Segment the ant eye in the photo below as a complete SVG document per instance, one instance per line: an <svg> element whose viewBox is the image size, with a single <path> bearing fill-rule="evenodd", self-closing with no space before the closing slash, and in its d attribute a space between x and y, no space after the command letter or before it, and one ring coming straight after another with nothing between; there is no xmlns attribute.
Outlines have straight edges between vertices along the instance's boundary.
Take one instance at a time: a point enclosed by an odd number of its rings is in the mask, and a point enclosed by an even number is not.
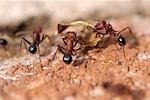
<svg viewBox="0 0 150 100"><path fill-rule="evenodd" d="M4 39L0 39L0 45L4 45L2 46L7 45L7 41Z"/></svg>
<svg viewBox="0 0 150 100"><path fill-rule="evenodd" d="M124 37L123 36L119 36L118 38L118 42L120 46L124 46L126 43L126 41Z"/></svg>
<svg viewBox="0 0 150 100"><path fill-rule="evenodd" d="M37 48L35 44L30 44L29 49L30 53L34 54L37 50Z"/></svg>
<svg viewBox="0 0 150 100"><path fill-rule="evenodd" d="M72 61L72 56L68 54L66 55L64 55L63 60L66 64L70 64Z"/></svg>

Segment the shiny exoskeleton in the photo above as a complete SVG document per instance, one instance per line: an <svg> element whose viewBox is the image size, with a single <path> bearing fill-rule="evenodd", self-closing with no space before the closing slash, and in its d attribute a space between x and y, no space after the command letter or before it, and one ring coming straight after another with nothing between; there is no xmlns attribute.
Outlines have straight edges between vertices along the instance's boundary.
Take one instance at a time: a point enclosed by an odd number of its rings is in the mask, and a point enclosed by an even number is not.
<svg viewBox="0 0 150 100"><path fill-rule="evenodd" d="M6 39L2 38L0 38L0 48L2 46L4 49L6 53L7 54L6 44L7 45L8 44ZM8 56L9 55L7 55L7 56Z"/></svg>
<svg viewBox="0 0 150 100"><path fill-rule="evenodd" d="M63 47L59 45L57 45L59 50L64 54L63 59L64 63L69 64L73 61L72 60L73 51L80 50L78 49L75 50L74 48L78 42L78 40L75 32L69 31L71 32L68 32L66 33L64 39L63 37L63 41L66 46L66 48Z"/></svg>
<svg viewBox="0 0 150 100"><path fill-rule="evenodd" d="M29 49L28 47L29 52L33 54L36 53L37 49L37 48L39 45L46 37L45 34L44 36L43 34L41 39L42 27L37 27L32 33L32 37L33 41L31 42L30 42L26 39L23 37L23 40L25 40L25 42L29 44Z"/></svg>
<svg viewBox="0 0 150 100"><path fill-rule="evenodd" d="M113 39L121 46L125 46L126 44L126 40L125 39L120 33L126 30L127 28L131 34L132 33L130 28L128 27L125 28L120 31L118 31L114 30L112 26L111 25L111 24L105 22L107 21L102 21L98 23L94 26L94 31L97 32L97 35L101 35L100 34L104 35L108 35L112 36ZM105 32L102 32L103 31Z"/></svg>
<svg viewBox="0 0 150 100"><path fill-rule="evenodd" d="M7 43L6 39L2 38L0 38L0 46L6 46L7 44Z"/></svg>

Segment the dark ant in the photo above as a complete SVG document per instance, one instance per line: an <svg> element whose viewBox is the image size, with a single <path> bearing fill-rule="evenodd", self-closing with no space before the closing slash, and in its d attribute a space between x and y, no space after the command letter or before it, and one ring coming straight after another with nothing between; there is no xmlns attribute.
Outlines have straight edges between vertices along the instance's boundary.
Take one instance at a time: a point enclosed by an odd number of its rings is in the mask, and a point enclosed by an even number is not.
<svg viewBox="0 0 150 100"><path fill-rule="evenodd" d="M6 44L7 46L7 40L3 38L0 38L0 46L2 46L5 50L7 54Z"/></svg>
<svg viewBox="0 0 150 100"><path fill-rule="evenodd" d="M108 35L112 36L113 39L122 47L123 47L124 58L125 57L126 59L125 54L124 47L126 44L126 40L120 33L128 29L131 35L132 33L132 32L130 28L131 27L127 27L119 31L114 30L111 24L107 23L105 22L107 21L102 21L98 23L94 26L94 32L97 32L97 35L95 36L104 35ZM106 31L103 33L102 30Z"/></svg>
<svg viewBox="0 0 150 100"><path fill-rule="evenodd" d="M35 28L32 33L32 37L33 41L31 42L30 42L26 39L23 37L22 38L28 45L29 43L29 48L28 49L30 53L35 54L38 49L39 59L42 67L42 63L40 55L40 51L39 44L47 37L49 37L47 35L43 34L41 38L42 28L43 27L38 26L40 27Z"/></svg>
<svg viewBox="0 0 150 100"><path fill-rule="evenodd" d="M81 48L79 48L75 50L74 48L78 42L78 38L77 40L78 37L77 37L75 32L69 31L71 32L68 32L66 33L64 38L63 39L64 44L68 47L65 48L59 45L57 45L59 49L59 51L60 51L64 54L63 59L64 63L69 64L72 62L72 56L73 54L74 56L73 51L76 51L80 49Z"/></svg>
<svg viewBox="0 0 150 100"><path fill-rule="evenodd" d="M3 38L0 38L0 46L1 46L5 47L7 44L7 40Z"/></svg>

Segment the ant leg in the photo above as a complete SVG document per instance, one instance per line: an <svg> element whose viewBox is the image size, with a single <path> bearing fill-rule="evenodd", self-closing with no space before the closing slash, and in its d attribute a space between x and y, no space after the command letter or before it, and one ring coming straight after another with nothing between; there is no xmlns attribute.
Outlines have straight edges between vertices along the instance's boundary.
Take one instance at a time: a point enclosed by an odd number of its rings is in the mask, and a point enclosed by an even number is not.
<svg viewBox="0 0 150 100"><path fill-rule="evenodd" d="M26 46L26 43L30 45L31 43L27 40L25 38L22 38L23 40L25 40L23 41L25 48L28 53L27 46ZM26 41L24 42L24 41ZM25 42L26 42L26 43Z"/></svg>
<svg viewBox="0 0 150 100"><path fill-rule="evenodd" d="M117 35L118 35L122 32L128 29L131 35L132 33L132 32L130 28L131 27L127 27L123 29L118 32Z"/></svg>
<svg viewBox="0 0 150 100"><path fill-rule="evenodd" d="M41 66L41 68L42 66L43 68L41 59L40 54L40 49L38 44L37 48L38 46L38 53Z"/></svg>
<svg viewBox="0 0 150 100"><path fill-rule="evenodd" d="M125 53L125 49L123 45L122 50L123 48L123 53L125 61L125 62L127 65L126 64L127 68L127 69L130 73L130 67L127 63L127 59Z"/></svg>
<svg viewBox="0 0 150 100"><path fill-rule="evenodd" d="M22 38L21 41L19 48L19 58L20 56L22 44Z"/></svg>
<svg viewBox="0 0 150 100"><path fill-rule="evenodd" d="M78 35L76 42L75 40L75 44L72 46L75 47L79 41L81 37L79 36Z"/></svg>
<svg viewBox="0 0 150 100"><path fill-rule="evenodd" d="M25 42L23 41L26 51L28 51L27 48L27 46Z"/></svg>
<svg viewBox="0 0 150 100"><path fill-rule="evenodd" d="M125 53L125 47L123 45L122 49L123 47L123 54L126 61L127 61L127 59Z"/></svg>
<svg viewBox="0 0 150 100"><path fill-rule="evenodd" d="M66 39L64 37L63 39L63 43L64 42L66 46L67 44Z"/></svg>
<svg viewBox="0 0 150 100"><path fill-rule="evenodd" d="M47 35L44 34L42 37L42 40L41 38L40 43L44 40L45 40L46 37L47 39Z"/></svg>
<svg viewBox="0 0 150 100"><path fill-rule="evenodd" d="M63 47L59 45L57 45L59 51L62 52L65 55L65 52L63 50L67 50ZM62 50L62 49L64 49Z"/></svg>
<svg viewBox="0 0 150 100"><path fill-rule="evenodd" d="M22 39L26 42L26 43L31 44L30 42L23 37Z"/></svg>
<svg viewBox="0 0 150 100"><path fill-rule="evenodd" d="M75 47L76 46L79 40L78 38L75 42L76 43L72 46Z"/></svg>
<svg viewBox="0 0 150 100"><path fill-rule="evenodd" d="M94 37L101 37L102 34L103 36L109 34L107 32L105 33L100 32L96 32L96 36Z"/></svg>
<svg viewBox="0 0 150 100"><path fill-rule="evenodd" d="M84 47L80 47L77 49L73 49L73 51L77 51L83 48Z"/></svg>
<svg viewBox="0 0 150 100"><path fill-rule="evenodd" d="M42 40L41 38L40 43L47 38L48 38L49 42L51 40L49 36L44 34L43 33Z"/></svg>
<svg viewBox="0 0 150 100"><path fill-rule="evenodd" d="M8 56L8 52L6 46L5 45L3 46L6 53L7 58Z"/></svg>
<svg viewBox="0 0 150 100"><path fill-rule="evenodd" d="M80 50L84 47L80 47L77 49L73 49L73 51L76 51ZM77 54L74 52L75 53L71 55L75 56Z"/></svg>
<svg viewBox="0 0 150 100"><path fill-rule="evenodd" d="M51 56L53 57L48 56L47 58L48 62L48 67L50 65L51 61L53 61L55 58L58 51L58 48L53 55Z"/></svg>

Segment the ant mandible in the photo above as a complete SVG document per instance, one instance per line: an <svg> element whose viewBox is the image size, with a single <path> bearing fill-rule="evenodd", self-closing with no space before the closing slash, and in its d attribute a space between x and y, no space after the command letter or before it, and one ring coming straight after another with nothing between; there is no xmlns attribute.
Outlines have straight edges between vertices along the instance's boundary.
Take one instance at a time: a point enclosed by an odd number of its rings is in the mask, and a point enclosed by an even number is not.
<svg viewBox="0 0 150 100"><path fill-rule="evenodd" d="M28 49L30 53L35 54L38 48L39 59L42 67L42 63L40 55L40 51L39 44L47 37L49 37L47 35L43 34L41 38L42 28L43 27L38 26L40 27L35 28L32 33L32 42L30 42L26 39L23 37L22 38L28 45L29 43L29 48Z"/></svg>
<svg viewBox="0 0 150 100"><path fill-rule="evenodd" d="M122 47L123 47L124 58L125 57L126 59L125 54L124 47L126 44L126 40L120 33L128 29L131 35L132 33L132 32L130 28L131 27L127 27L119 31L114 30L111 24L107 23L105 22L107 21L102 20L104 21L102 21L98 23L94 26L94 32L97 32L97 35L95 36L104 35L108 35L112 36L113 39ZM106 30L105 31L103 34L102 30Z"/></svg>
<svg viewBox="0 0 150 100"><path fill-rule="evenodd" d="M78 42L78 37L77 37L75 32L71 31L70 31L66 33L64 38L63 39L64 44L68 47L65 48L59 45L56 46L58 46L58 50L62 52L64 54L63 59L64 63L69 64L72 62L72 56L73 54L74 56L73 51L76 51L80 49L81 48L79 48L75 50L74 48Z"/></svg>

